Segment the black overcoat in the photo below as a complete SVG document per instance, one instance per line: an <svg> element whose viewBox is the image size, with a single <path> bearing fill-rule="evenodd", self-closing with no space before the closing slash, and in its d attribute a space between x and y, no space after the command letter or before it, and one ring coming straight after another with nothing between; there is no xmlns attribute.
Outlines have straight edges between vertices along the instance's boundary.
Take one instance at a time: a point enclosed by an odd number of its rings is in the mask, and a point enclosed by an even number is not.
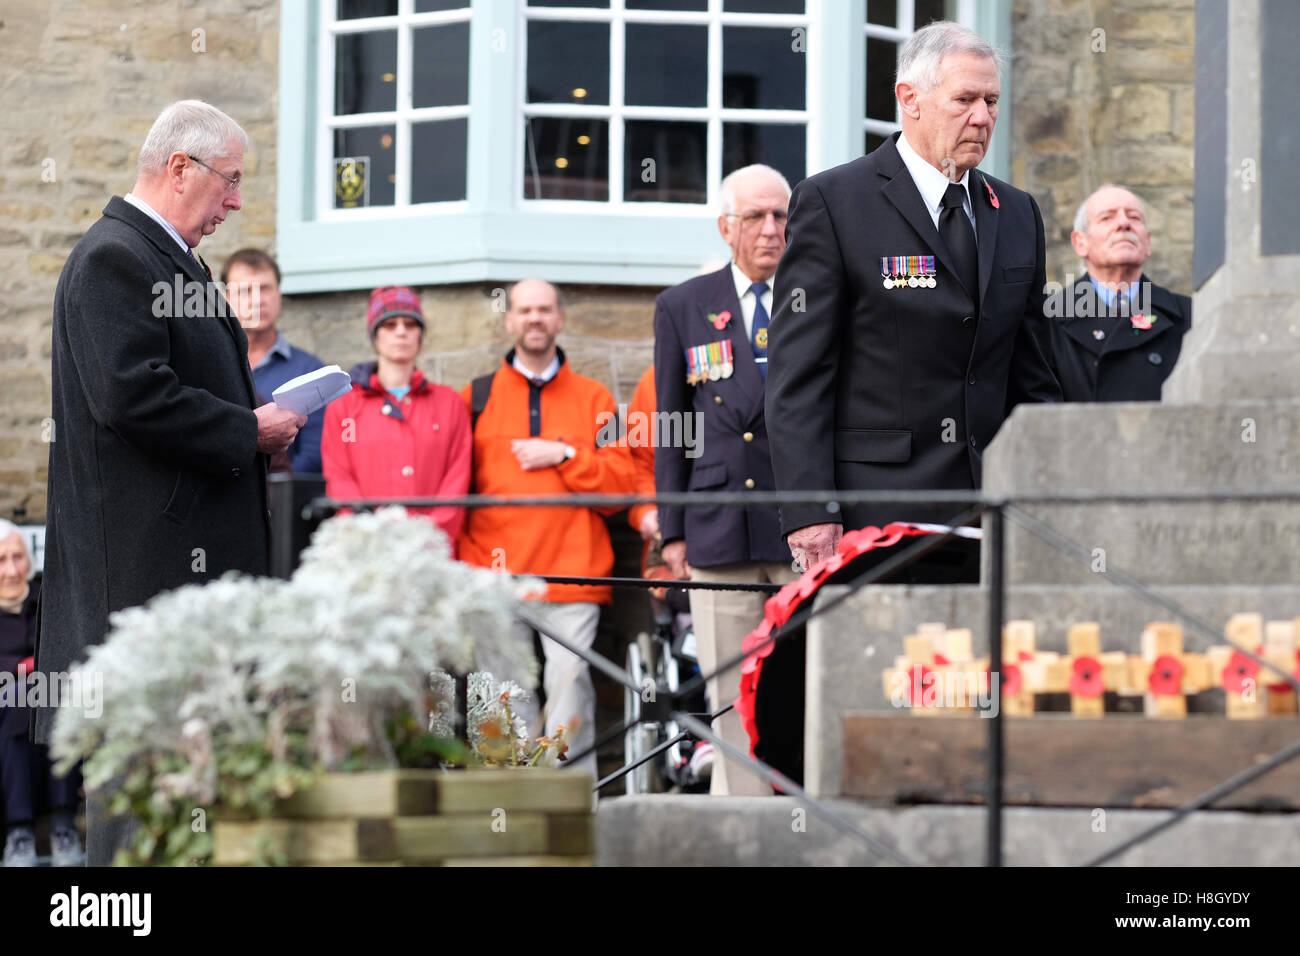
<svg viewBox="0 0 1300 956"><path fill-rule="evenodd" d="M52 358L52 441L50 445L46 548L36 667L46 671L65 671L105 636L110 612L142 603L163 590L212 579L231 569L261 575L270 568L265 456L258 453L254 387L248 364L246 336L205 270L154 220L117 196L72 251L61 274L54 303ZM34 726L37 741L47 741L55 712L37 709Z"/></svg>
<svg viewBox="0 0 1300 956"><path fill-rule="evenodd" d="M1102 316L1094 314L1102 309L1073 307L1077 303L1101 303L1086 274L1070 291L1069 308L1061 308L1049 321L1056 367L1066 402L1159 401L1163 386L1179 356L1184 335L1191 328L1192 308L1191 299L1152 284L1144 274L1140 281L1149 291L1149 303L1122 311L1126 314ZM1145 329L1134 326L1131 313L1142 315L1149 311L1150 327Z"/></svg>

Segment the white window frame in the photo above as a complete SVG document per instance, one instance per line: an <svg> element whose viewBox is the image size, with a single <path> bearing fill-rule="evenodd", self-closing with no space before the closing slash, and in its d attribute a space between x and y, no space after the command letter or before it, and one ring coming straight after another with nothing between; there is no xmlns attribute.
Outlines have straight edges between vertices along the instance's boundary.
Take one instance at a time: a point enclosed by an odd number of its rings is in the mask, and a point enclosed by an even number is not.
<svg viewBox="0 0 1300 956"><path fill-rule="evenodd" d="M411 126L415 123L463 118L469 121L471 105L413 108L412 30L419 28L471 22L473 11L467 0L465 9L414 13L414 0L399 0L399 13L393 16L336 20L334 2L321 3L321 41L317 82L320 92L317 122L317 161L320 172L333 171L333 134L340 129L394 125L394 205L335 209L333 176L319 175L316 196L316 217L321 220L353 221L366 218L395 218L414 212L425 214L453 214L468 211L468 199L426 203L411 203ZM395 110L335 116L334 109L336 38L343 35L381 31L396 31ZM468 178L469 160L466 156L466 174Z"/></svg>
<svg viewBox="0 0 1300 956"><path fill-rule="evenodd" d="M809 85L811 70L805 70L805 108L801 110L756 110L722 107L723 27L804 28L806 40L811 31L813 7L821 5L820 0L807 0L804 14L756 14L723 12L723 0L709 0L706 12L690 12L626 9L625 0L611 0L609 9L530 7L521 2L519 12L520 57L517 66L517 105L520 129L530 117L587 118L608 121L608 152L609 200L602 201L541 199L524 199L525 166L520 155L513 188L521 209L532 211L602 212L615 215L678 215L698 217L701 210L714 210L718 201L717 190L722 176L723 122L802 126L805 131L805 169L811 169L811 144L817 139L818 116L806 106L812 100ZM530 21L606 23L610 28L610 103L606 105L562 104L531 104L527 102L527 26ZM623 198L624 124L626 120L640 120L705 122L706 128L706 198L705 203L629 202ZM624 24L657 24L679 26L704 26L707 30L706 104L702 107L645 106L624 104L625 50Z"/></svg>
<svg viewBox="0 0 1300 956"><path fill-rule="evenodd" d="M707 13L622 11L627 22L689 22L693 17L710 25L709 97L704 108L621 107L621 117L704 118L710 127L707 204L523 199L523 135L525 111L539 111L540 104L524 104L526 21L537 14L565 20L615 12L553 7L524 11L523 0L470 0L470 85L468 106L402 111L410 103L410 48L399 31L465 19L462 10L370 19L399 29L398 98L394 112L343 118L343 125L369 125L392 115L398 162L409 162L409 122L465 116L468 123L467 200L403 205L400 172L394 206L333 210L332 144L334 31L322 28L333 15L333 0L281 0L280 85L277 139L277 255L284 273L283 290L289 294L367 288L392 283L417 285L512 280L534 275L565 283L667 286L691 277L703 263L729 254L717 231L716 189L721 176L721 124L728 119L761 122L799 117L805 126L808 175L863 155L865 0L808 0L804 14L760 15L763 26L787 21L808 27L805 111L733 111L721 109L721 26L753 20L753 15L721 13L721 0L711 0ZM958 0L958 17L1005 50L1009 45L1011 0ZM1006 162L993 159L1008 124L1010 79L1004 71L1002 120L983 168L1004 179ZM611 195L622 188L622 167L611 129ZM341 29L361 29L367 20L338 21ZM611 57L611 83L622 83L622 72ZM574 107L557 103L559 115L574 115Z"/></svg>

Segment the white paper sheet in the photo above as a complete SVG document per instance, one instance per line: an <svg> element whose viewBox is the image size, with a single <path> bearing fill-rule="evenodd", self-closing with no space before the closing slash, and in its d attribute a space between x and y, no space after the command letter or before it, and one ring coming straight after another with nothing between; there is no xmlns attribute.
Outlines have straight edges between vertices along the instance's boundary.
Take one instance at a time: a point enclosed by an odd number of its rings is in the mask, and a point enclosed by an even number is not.
<svg viewBox="0 0 1300 956"><path fill-rule="evenodd" d="M308 415L351 390L351 378L336 365L330 365L299 376L283 384L273 392L272 399L280 408Z"/></svg>

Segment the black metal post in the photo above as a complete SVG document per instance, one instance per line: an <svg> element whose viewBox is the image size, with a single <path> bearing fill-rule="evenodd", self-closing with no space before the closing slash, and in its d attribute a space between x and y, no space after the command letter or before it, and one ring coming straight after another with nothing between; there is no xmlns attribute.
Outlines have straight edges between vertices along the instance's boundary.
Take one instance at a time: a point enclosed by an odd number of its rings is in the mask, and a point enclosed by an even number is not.
<svg viewBox="0 0 1300 956"><path fill-rule="evenodd" d="M1002 716L1002 634L1004 622L1004 530L1003 513L1000 505L995 505L985 512L984 535L983 543L988 550L990 574L989 589L989 609L990 677L996 697L997 706L989 722L987 801L988 808L986 866L1001 867L1002 860L1003 735Z"/></svg>

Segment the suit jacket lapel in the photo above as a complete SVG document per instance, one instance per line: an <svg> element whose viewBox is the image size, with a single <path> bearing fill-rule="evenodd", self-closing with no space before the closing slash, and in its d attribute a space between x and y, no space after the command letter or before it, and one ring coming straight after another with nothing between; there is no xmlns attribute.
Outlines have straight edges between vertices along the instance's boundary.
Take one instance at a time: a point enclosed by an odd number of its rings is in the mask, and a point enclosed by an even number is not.
<svg viewBox="0 0 1300 956"><path fill-rule="evenodd" d="M882 187L883 194L913 228L929 250L933 250L937 258L954 277L960 274L927 209L920 192L898 151L892 136L878 150L881 154L878 170L880 174L888 180Z"/></svg>
<svg viewBox="0 0 1300 956"><path fill-rule="evenodd" d="M990 281L995 257L998 220L997 211L993 208L988 186L982 175L973 170L968 180L969 196L977 227L978 271L979 279L978 302L982 304Z"/></svg>

